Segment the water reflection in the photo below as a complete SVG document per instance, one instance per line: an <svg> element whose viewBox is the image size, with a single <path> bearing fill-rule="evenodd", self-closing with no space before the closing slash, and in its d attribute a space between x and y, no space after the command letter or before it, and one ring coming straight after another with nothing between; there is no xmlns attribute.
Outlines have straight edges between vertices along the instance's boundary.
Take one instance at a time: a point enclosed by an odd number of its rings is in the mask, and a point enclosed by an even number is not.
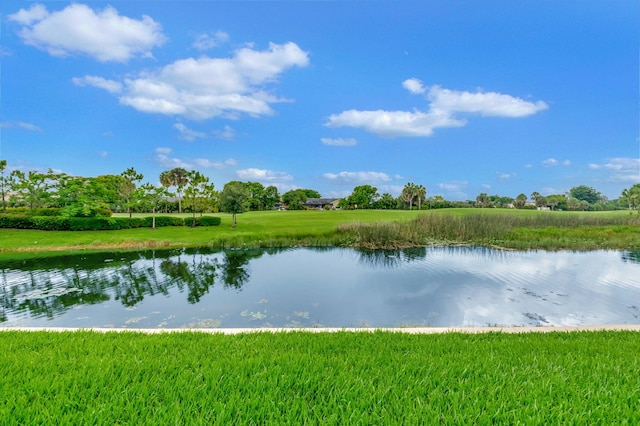
<svg viewBox="0 0 640 426"><path fill-rule="evenodd" d="M79 256L62 256L1 263L0 322L7 327L20 325L144 327L218 326L233 327L288 326L372 326L427 325L436 326L561 325L637 323L640 319L640 251L571 253L499 251L480 247L433 247L402 250L359 251L350 249L181 250L86 254Z"/></svg>

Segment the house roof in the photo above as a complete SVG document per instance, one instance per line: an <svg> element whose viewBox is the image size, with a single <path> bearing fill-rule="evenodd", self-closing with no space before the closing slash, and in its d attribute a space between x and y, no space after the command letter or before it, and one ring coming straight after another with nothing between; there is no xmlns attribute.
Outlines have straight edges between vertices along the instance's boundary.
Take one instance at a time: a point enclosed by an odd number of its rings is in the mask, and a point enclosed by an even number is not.
<svg viewBox="0 0 640 426"><path fill-rule="evenodd" d="M323 205L332 204L339 200L339 198L307 198L306 205Z"/></svg>

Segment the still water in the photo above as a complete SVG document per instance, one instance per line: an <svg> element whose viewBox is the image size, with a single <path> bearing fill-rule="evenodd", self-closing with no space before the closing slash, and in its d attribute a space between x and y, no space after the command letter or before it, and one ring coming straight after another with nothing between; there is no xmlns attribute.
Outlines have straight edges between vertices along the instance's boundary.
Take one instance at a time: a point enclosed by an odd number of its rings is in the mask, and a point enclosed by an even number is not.
<svg viewBox="0 0 640 426"><path fill-rule="evenodd" d="M640 324L640 252L616 251L575 252L506 252L477 247L437 247L390 251L363 251L335 248L310 248L251 250L186 250L106 253L54 257L15 262L0 261L0 326L95 327L133 328L228 327L321 327L480 326Z"/></svg>

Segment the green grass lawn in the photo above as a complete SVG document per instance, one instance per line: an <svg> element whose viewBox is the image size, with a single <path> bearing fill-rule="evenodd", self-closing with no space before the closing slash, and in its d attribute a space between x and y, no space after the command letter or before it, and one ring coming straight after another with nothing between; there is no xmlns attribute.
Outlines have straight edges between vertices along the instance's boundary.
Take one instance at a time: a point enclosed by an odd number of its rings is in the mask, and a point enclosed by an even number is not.
<svg viewBox="0 0 640 426"><path fill-rule="evenodd" d="M587 250L600 248L638 250L640 245L640 216L623 211L605 212L544 212L529 210L488 209L444 209L429 211L377 210L333 211L273 211L244 213L238 216L237 228L231 228L231 214L217 214L222 220L221 226L211 227L166 227L153 230L148 228L107 231L43 231L0 229L0 254L32 252L121 249L188 247L238 247L329 246L333 245L369 248L382 247L388 248L432 244L477 244L520 249L574 249ZM440 232L448 228L447 233Z"/></svg>
<svg viewBox="0 0 640 426"><path fill-rule="evenodd" d="M253 333L230 335L191 333L160 334L73 332L11 332L0 332L0 425L49 424L179 424L189 425L234 424L243 425L296 424L377 425L462 424L638 424L640 420L640 340L637 332L565 332L514 334L460 334L418 335L384 332L290 333Z"/></svg>
<svg viewBox="0 0 640 426"><path fill-rule="evenodd" d="M251 244L266 246L273 245L332 245L338 224L357 222L400 221L413 219L420 213L416 211L386 211L361 210L357 211L277 211L251 212L238 215L238 223L236 228L231 228L231 214L214 214L222 219L221 225L214 227L169 227L153 229L145 228L110 231L45 231L0 229L0 253L23 251L72 250L117 248L122 249L134 249L150 247L168 248L172 247L225 246L240 246ZM120 213L119 217L128 217ZM182 217L191 217L188 213Z"/></svg>

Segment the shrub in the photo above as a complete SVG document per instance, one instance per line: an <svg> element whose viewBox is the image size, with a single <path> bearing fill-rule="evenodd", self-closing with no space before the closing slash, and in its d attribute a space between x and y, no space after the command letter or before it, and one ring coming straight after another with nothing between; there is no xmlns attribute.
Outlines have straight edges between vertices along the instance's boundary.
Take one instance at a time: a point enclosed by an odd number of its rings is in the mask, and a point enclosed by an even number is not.
<svg viewBox="0 0 640 426"><path fill-rule="evenodd" d="M183 218L179 217L165 216L157 216L155 219L155 227L178 226L184 226L185 223ZM146 217L142 220L144 220L144 227L151 227L153 224L153 217Z"/></svg>
<svg viewBox="0 0 640 426"><path fill-rule="evenodd" d="M196 226L219 226L221 222L221 218L219 217L208 216L204 216L202 217L197 217L196 220Z"/></svg>
<svg viewBox="0 0 640 426"><path fill-rule="evenodd" d="M60 216L61 212L62 209L58 208L35 208L29 212L29 215L34 216L46 216L50 217L55 216Z"/></svg>
<svg viewBox="0 0 640 426"><path fill-rule="evenodd" d="M0 215L0 228L23 229L33 229L33 223L32 218L24 214L20 215L16 214L7 214L3 215Z"/></svg>
<svg viewBox="0 0 640 426"><path fill-rule="evenodd" d="M59 217L41 216L35 216L31 218L32 224L34 229L49 231L65 231L70 230L70 226L68 218Z"/></svg>

